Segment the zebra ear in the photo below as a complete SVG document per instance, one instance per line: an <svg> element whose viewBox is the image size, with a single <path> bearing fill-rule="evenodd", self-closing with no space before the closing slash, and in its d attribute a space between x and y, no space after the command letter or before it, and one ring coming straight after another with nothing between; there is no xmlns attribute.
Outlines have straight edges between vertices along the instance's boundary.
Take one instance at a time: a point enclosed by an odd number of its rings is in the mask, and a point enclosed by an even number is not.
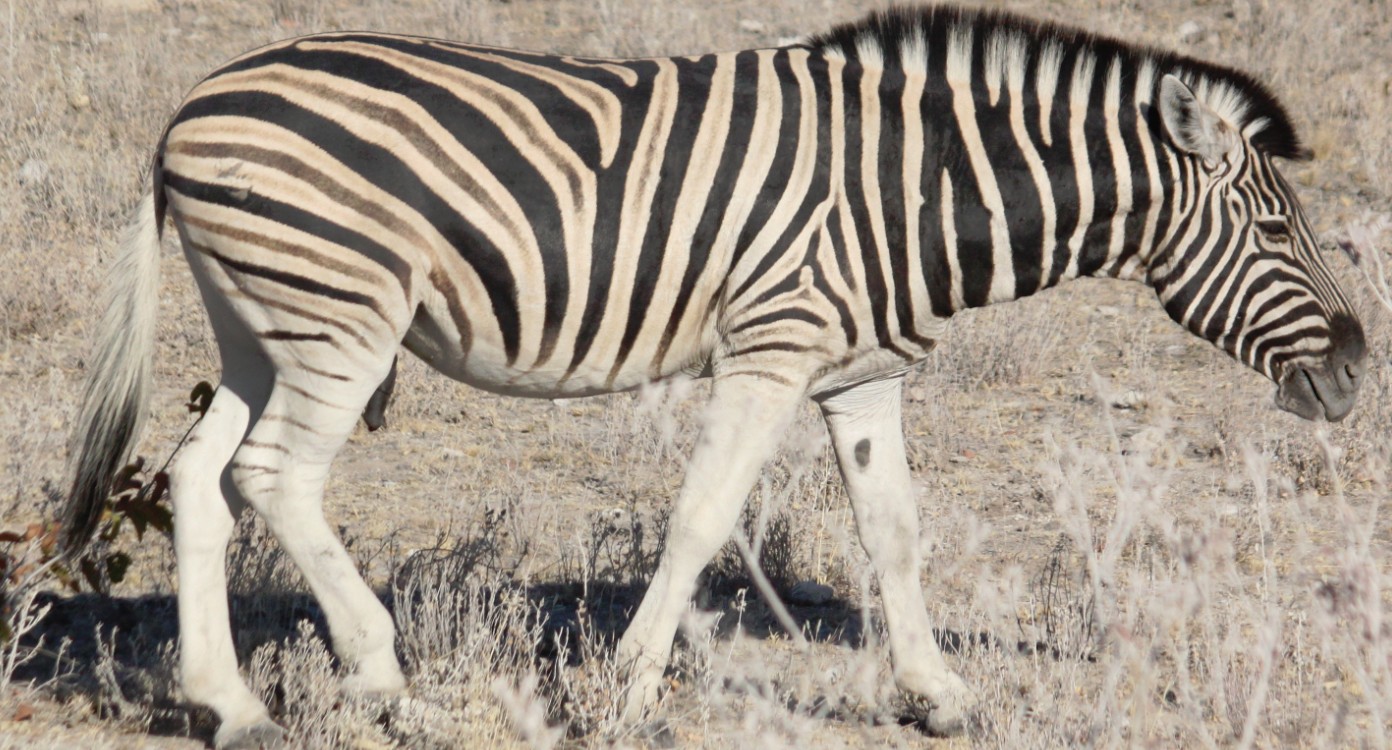
<svg viewBox="0 0 1392 750"><path fill-rule="evenodd" d="M1215 166L1222 162L1225 156L1240 147L1240 141L1231 125L1226 122L1211 108L1199 101L1189 86L1172 74L1166 74L1160 84L1158 107L1160 116L1171 141L1182 151L1200 156L1210 166Z"/></svg>

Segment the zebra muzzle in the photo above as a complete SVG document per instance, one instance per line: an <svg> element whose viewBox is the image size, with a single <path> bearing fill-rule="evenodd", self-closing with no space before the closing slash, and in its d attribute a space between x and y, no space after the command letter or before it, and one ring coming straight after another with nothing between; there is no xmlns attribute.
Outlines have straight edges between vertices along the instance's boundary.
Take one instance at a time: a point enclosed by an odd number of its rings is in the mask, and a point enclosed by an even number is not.
<svg viewBox="0 0 1392 750"><path fill-rule="evenodd" d="M1278 407L1306 419L1313 420L1323 417L1330 422L1341 421L1351 410L1355 403L1358 389L1365 373L1366 346L1361 326L1352 317L1340 316L1333 321L1331 336L1335 346L1323 361L1294 366L1287 369L1278 381L1276 403Z"/></svg>

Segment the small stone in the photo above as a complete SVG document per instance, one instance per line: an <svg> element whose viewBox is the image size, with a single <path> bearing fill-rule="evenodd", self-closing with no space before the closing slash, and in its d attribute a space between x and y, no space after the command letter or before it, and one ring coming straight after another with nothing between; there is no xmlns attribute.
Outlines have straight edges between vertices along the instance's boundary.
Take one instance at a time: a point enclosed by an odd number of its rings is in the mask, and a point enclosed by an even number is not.
<svg viewBox="0 0 1392 750"><path fill-rule="evenodd" d="M31 158L23 163L18 171L17 176L20 183L26 187L36 185L44 182L50 173L50 169L47 163L39 159Z"/></svg>
<svg viewBox="0 0 1392 750"><path fill-rule="evenodd" d="M65 93L68 104L75 110L81 111L90 108L92 103L87 84L85 72L79 68L67 72L65 77L66 89Z"/></svg>
<svg viewBox="0 0 1392 750"><path fill-rule="evenodd" d="M1118 316L1120 312L1119 308L1111 305L1099 305L1096 309L1097 313L1103 317L1112 318Z"/></svg>
<svg viewBox="0 0 1392 750"><path fill-rule="evenodd" d="M804 580L795 584L789 592L789 599L792 603L807 606L819 606L829 603L834 597L834 590L830 586L809 580Z"/></svg>
<svg viewBox="0 0 1392 750"><path fill-rule="evenodd" d="M1196 21L1190 20L1181 24L1177 30L1177 35L1180 42L1186 44L1194 44L1202 41L1205 35L1205 30L1203 26Z"/></svg>
<svg viewBox="0 0 1392 750"><path fill-rule="evenodd" d="M753 33L763 33L766 29L765 23L752 19L744 19L739 22L739 28L743 31Z"/></svg>
<svg viewBox="0 0 1392 750"><path fill-rule="evenodd" d="M1134 390L1129 390L1112 401L1112 407L1124 410L1136 409L1145 405L1146 401L1145 397L1141 392Z"/></svg>

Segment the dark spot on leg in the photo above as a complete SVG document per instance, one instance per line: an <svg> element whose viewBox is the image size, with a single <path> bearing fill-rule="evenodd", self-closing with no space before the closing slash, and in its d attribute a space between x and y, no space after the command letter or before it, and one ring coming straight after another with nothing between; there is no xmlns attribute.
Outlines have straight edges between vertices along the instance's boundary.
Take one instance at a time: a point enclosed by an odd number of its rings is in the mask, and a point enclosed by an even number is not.
<svg viewBox="0 0 1392 750"><path fill-rule="evenodd" d="M854 453L857 464L863 469L868 466L870 458L871 444L869 439L861 439L855 446Z"/></svg>

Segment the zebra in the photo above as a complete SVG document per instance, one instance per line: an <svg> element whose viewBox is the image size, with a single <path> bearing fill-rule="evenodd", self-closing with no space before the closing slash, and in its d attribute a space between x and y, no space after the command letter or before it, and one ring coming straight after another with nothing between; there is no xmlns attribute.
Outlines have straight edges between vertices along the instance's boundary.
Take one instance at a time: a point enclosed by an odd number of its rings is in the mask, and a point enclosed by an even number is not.
<svg viewBox="0 0 1392 750"><path fill-rule="evenodd" d="M117 255L74 436L74 481L63 521L66 549L77 554L93 532L116 471L128 459L148 408L160 238L166 217L174 225L218 340L221 384L171 470L183 694L216 712L218 748L275 744L284 734L238 673L226 600L226 547L238 516L249 506L263 517L321 602L348 690L389 696L407 687L395 650L392 617L360 577L320 509L327 470L364 409L380 418L399 346L450 377L495 393L553 399L619 392L683 373L712 377L710 396L653 579L615 653L631 674L621 714L633 722L649 715L699 573L730 534L757 475L804 398L818 403L882 597L895 684L930 732L960 733L975 697L935 645L920 583L919 522L900 423L903 376L930 353L956 311L1024 297L1081 276L1124 278L1151 286L1169 317L1275 383L1277 406L1306 419L1340 420L1351 411L1365 368L1363 328L1319 252L1315 234L1276 161L1309 159L1284 108L1262 83L1234 69L1006 13L942 6L887 10L787 46L685 57L611 60L553 55L382 33L324 33L274 43L231 60L190 90L155 149L149 190L136 206Z"/></svg>

